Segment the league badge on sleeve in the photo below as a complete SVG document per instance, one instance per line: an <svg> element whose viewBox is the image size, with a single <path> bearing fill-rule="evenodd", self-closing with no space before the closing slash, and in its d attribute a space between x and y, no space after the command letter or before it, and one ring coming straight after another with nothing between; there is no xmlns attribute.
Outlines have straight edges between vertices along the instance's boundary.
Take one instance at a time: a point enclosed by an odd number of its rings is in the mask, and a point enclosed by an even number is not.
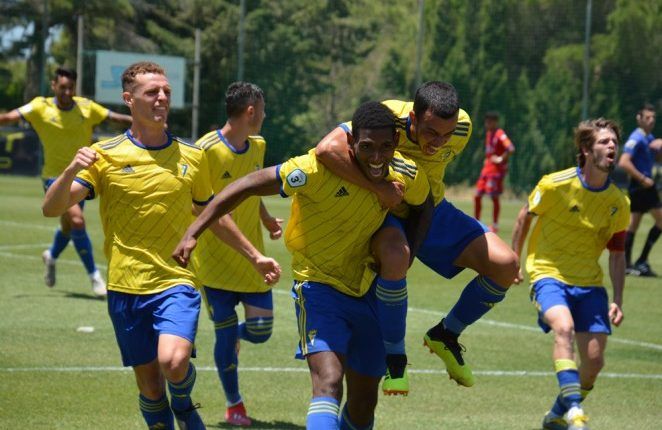
<svg viewBox="0 0 662 430"><path fill-rule="evenodd" d="M287 175L286 180L290 187L294 188L296 187L300 187L305 185L307 181L307 176L301 169L296 169Z"/></svg>

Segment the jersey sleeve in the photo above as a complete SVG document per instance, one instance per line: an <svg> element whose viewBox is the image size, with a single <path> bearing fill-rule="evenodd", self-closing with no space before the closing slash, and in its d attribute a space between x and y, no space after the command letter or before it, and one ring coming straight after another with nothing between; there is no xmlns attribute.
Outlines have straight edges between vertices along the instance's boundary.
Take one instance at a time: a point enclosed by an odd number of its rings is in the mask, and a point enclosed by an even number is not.
<svg viewBox="0 0 662 430"><path fill-rule="evenodd" d="M44 105L42 97L37 97L25 105L18 108L19 113L23 119L30 123L40 118L43 110Z"/></svg>
<svg viewBox="0 0 662 430"><path fill-rule="evenodd" d="M507 151L511 152L515 150L515 149L514 145L504 130L500 129L500 134L498 138L501 144L504 148Z"/></svg>
<svg viewBox="0 0 662 430"><path fill-rule="evenodd" d="M88 168L79 172L74 180L88 189L88 193L86 200L94 199L101 191L101 184L102 172L106 163L105 158L99 154L98 150L99 149L92 145L92 149L96 150L99 156L96 162Z"/></svg>
<svg viewBox="0 0 662 430"><path fill-rule="evenodd" d="M621 205L617 208L616 219L613 224L611 234L626 230L629 225L631 215L629 198L624 195Z"/></svg>
<svg viewBox="0 0 662 430"><path fill-rule="evenodd" d="M218 194L224 186L224 182L221 176L225 166L226 161L221 152L221 147L218 145L211 145L203 149L206 155L209 175L212 188L214 194Z"/></svg>
<svg viewBox="0 0 662 430"><path fill-rule="evenodd" d="M93 101L90 101L90 120L92 124L96 125L102 122L107 119L110 113L109 109L100 105Z"/></svg>
<svg viewBox="0 0 662 430"><path fill-rule="evenodd" d="M632 155L637 151L637 147L639 146L640 142L636 137L636 135L632 134L629 138L624 145L623 152Z"/></svg>
<svg viewBox="0 0 662 430"><path fill-rule="evenodd" d="M430 186L426 175L421 168L418 168L415 177L411 180L408 176L405 185L405 189L403 199L406 203L412 206L418 206L424 203L430 192Z"/></svg>
<svg viewBox="0 0 662 430"><path fill-rule="evenodd" d="M320 187L322 172L320 172L320 167L312 150L307 154L302 156L291 158L277 167L277 174L281 184L281 196L287 197L297 193L305 193L303 194L313 193Z"/></svg>
<svg viewBox="0 0 662 430"><path fill-rule="evenodd" d="M554 190L549 179L545 175L538 183L535 188L531 193L528 198L529 212L538 215L544 214L553 205L553 192Z"/></svg>
<svg viewBox="0 0 662 430"><path fill-rule="evenodd" d="M210 174L210 168L206 152L201 150L201 158L198 170L192 184L192 198L194 204L202 206L208 204L213 197L213 192Z"/></svg>

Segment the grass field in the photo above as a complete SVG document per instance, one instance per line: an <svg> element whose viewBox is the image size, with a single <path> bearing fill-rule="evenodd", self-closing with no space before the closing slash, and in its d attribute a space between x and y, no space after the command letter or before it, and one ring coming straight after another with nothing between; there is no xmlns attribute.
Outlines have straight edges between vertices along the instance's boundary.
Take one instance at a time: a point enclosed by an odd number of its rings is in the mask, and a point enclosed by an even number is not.
<svg viewBox="0 0 662 430"><path fill-rule="evenodd" d="M123 369L104 301L92 297L89 281L72 247L65 250L58 263L57 287L48 290L44 285L40 254L51 240L56 221L40 216L41 188L39 179L2 176L0 180L0 275L0 379L0 429L136 429L145 428L137 406L137 391L131 370ZM462 335L467 359L477 374L477 384L469 389L457 386L446 377L441 361L421 346L423 332L449 310L472 274L463 273L451 281L440 278L417 262L409 274L410 291L407 340L411 367L411 395L407 398L380 397L375 429L537 429L557 392L551 360L552 337L538 331L526 284L512 289L505 301ZM610 339L604 372L585 404L592 429L659 429L662 415L662 280L656 279L627 278L625 298L625 321ZM255 429L304 429L311 388L305 363L292 359L297 339L293 308L288 294L292 277L287 269L275 291L275 326L273 336L266 345L241 344L239 384ZM200 321L196 365L199 371L193 399L202 404L201 414L209 429L228 428L222 423L225 401L213 366L213 325L203 316ZM86 207L86 218L99 264L105 265L97 203L91 201ZM522 202L508 201L503 203L502 236L510 242L510 229ZM281 241L268 243L268 253L278 258L284 268L289 268L289 257ZM285 200L271 197L265 201L274 214L287 218L289 203ZM652 220L647 216L635 242L635 254L640 249ZM662 271L662 243L658 243L650 259L655 269ZM95 327L92 333L76 332L82 325ZM455 202L471 214L469 201ZM484 213L492 211L488 203Z"/></svg>

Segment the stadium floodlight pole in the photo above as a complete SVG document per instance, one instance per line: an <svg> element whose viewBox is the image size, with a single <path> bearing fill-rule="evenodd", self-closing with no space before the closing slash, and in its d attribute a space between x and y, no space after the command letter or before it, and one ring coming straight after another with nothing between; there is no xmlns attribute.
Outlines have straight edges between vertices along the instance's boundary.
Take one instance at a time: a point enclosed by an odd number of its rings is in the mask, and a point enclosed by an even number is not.
<svg viewBox="0 0 662 430"><path fill-rule="evenodd" d="M418 33L417 35L415 73L416 87L418 88L422 83L422 73L421 69L422 55L422 49L424 33L424 6L425 0L418 0L419 11L418 20Z"/></svg>
<svg viewBox="0 0 662 430"><path fill-rule="evenodd" d="M244 74L244 52L245 30L245 21L246 7L245 0L240 0L240 16L239 23L238 46L238 59L237 80L242 82Z"/></svg>
<svg viewBox="0 0 662 430"><path fill-rule="evenodd" d="M83 69L83 34L84 28L83 15L80 13L77 17L77 42L76 65L76 70L78 76L76 82L76 94L80 96L82 95Z"/></svg>
<svg viewBox="0 0 662 430"><path fill-rule="evenodd" d="M592 20L592 0L587 0L585 30L583 76L582 114L582 120L588 119L588 108L589 86L590 53L591 22Z"/></svg>
<svg viewBox="0 0 662 430"><path fill-rule="evenodd" d="M193 86L192 107L192 126L191 135L192 141L196 141L198 137L199 94L200 88L200 73L201 61L200 57L201 43L200 41L201 37L201 30L196 27L195 32L194 68Z"/></svg>

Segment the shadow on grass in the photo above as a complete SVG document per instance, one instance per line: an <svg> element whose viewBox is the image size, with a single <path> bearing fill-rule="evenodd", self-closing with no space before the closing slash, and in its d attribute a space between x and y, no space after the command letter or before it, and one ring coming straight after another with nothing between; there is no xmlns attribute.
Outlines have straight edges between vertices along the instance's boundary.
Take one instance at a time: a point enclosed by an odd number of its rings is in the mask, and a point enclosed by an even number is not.
<svg viewBox="0 0 662 430"><path fill-rule="evenodd" d="M103 301L106 299L103 297L99 297L90 293L87 294L68 291L60 291L62 292L58 292L68 298L87 300L98 301Z"/></svg>
<svg viewBox="0 0 662 430"><path fill-rule="evenodd" d="M306 427L287 422L278 421L268 422L252 419L252 424L250 427L251 430L301 430L301 429L305 430ZM224 422L220 422L211 425L207 425L207 428L220 429L236 429L237 427Z"/></svg>

